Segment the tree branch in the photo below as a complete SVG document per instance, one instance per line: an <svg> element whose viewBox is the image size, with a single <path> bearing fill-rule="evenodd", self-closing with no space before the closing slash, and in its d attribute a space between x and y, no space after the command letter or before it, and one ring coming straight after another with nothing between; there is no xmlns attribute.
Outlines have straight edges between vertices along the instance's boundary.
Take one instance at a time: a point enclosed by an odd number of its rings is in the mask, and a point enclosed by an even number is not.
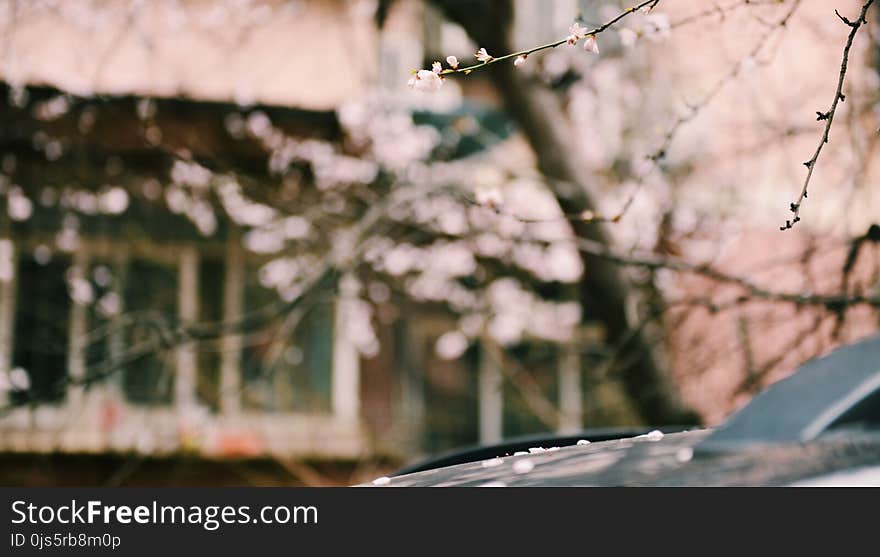
<svg viewBox="0 0 880 557"><path fill-rule="evenodd" d="M828 143L831 126L839 103L845 101L845 96L842 91L848 64L850 50L855 37L862 24L867 23L866 13L875 0L868 0L863 5L859 16L854 22L841 15L836 9L835 13L842 22L851 28L844 48L835 95L830 108L827 112L817 112L817 120L826 122L820 141L812 157L804 163L808 170L800 193L796 201L790 204L789 210L793 213L792 219L787 219L780 229L784 231L790 229L801 220L799 216L803 201L808 197L808 189L815 167L824 145Z"/></svg>

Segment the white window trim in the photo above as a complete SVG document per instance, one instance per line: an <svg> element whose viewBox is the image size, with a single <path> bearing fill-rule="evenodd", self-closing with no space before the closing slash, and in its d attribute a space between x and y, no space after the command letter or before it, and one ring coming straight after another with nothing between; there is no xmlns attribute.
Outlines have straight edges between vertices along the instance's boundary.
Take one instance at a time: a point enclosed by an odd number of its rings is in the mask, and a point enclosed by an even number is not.
<svg viewBox="0 0 880 557"><path fill-rule="evenodd" d="M352 305L356 303L357 289L356 279L349 275L345 275L340 279L339 292L335 306L333 349L331 368L331 401L333 414L340 421L355 423L360 420L360 355L356 346L350 338L348 323Z"/></svg>
<svg viewBox="0 0 880 557"><path fill-rule="evenodd" d="M183 327L198 322L199 318L199 254L196 246L185 246L180 251L178 269L178 320ZM174 393L174 405L178 412L185 414L192 411L197 405L196 388L198 376L198 356L195 344L189 340L182 343L175 348Z"/></svg>
<svg viewBox="0 0 880 557"><path fill-rule="evenodd" d="M15 321L17 263L16 245L8 238L0 238L0 241L8 242L10 249L9 253L11 269L11 277L5 281L0 281L0 372L3 376L1 380L7 385L9 380L9 373L12 367L12 360L14 347L13 342L13 333ZM8 391L0 388L0 405L6 405L9 401Z"/></svg>
<svg viewBox="0 0 880 557"><path fill-rule="evenodd" d="M222 414L233 415L241 412L241 390L242 386L241 363L243 345L241 333L229 332L222 336L220 342L221 349L220 362L220 410ZM223 306L223 319L227 324L239 319L244 315L245 276L246 270L243 251L238 234L232 233L228 241L224 269Z"/></svg>
<svg viewBox="0 0 880 557"><path fill-rule="evenodd" d="M88 330L88 318L86 306L72 298L69 318L67 364L67 376L75 382L82 381L86 376L85 346ZM88 278L89 255L86 249L80 249L75 252L72 267L74 273L78 273L81 278ZM81 384L67 389L65 396L65 402L75 408L79 408L83 402L85 389Z"/></svg>
<svg viewBox="0 0 880 557"><path fill-rule="evenodd" d="M559 359L558 376L558 395L560 414L560 418L557 431L562 434L574 433L581 430L583 426L583 408L582 385L580 362L580 352L577 344L572 342L561 347L562 352Z"/></svg>
<svg viewBox="0 0 880 557"><path fill-rule="evenodd" d="M503 410L504 406L502 386L503 382L502 372L499 364L489 353L485 346L481 346L479 361L478 382L479 440L481 444L492 444L500 442L503 437ZM481 344L485 344L484 340Z"/></svg>

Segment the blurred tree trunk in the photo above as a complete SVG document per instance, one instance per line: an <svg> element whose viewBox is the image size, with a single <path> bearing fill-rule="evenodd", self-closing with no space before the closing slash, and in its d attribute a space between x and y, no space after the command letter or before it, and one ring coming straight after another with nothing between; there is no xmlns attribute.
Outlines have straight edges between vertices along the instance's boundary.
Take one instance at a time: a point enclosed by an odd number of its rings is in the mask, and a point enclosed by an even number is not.
<svg viewBox="0 0 880 557"><path fill-rule="evenodd" d="M631 290L628 280L615 264L588 254L582 254L585 270L580 286L580 299L585 317L604 323L609 344L619 347L618 361L623 364L619 373L624 386L645 421L654 424L693 424L701 422L699 417L684 406L657 352L641 330L633 330L626 309ZM585 166L571 141L570 124L555 93L539 83L524 78L516 72L512 63L500 63L487 69L493 83L536 154L539 168L564 212L574 214L596 209ZM513 16L512 0L432 0L450 20L460 24L478 45L497 55L514 51L509 35ZM573 222L573 228L578 236L608 245L612 244L608 232L601 223Z"/></svg>

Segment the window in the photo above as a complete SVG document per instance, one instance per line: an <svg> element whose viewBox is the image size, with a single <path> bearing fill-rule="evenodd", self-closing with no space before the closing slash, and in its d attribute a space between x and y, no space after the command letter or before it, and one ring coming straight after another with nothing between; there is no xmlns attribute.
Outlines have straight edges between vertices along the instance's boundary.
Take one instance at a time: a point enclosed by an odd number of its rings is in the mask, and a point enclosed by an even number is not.
<svg viewBox="0 0 880 557"><path fill-rule="evenodd" d="M48 259L23 252L19 260L16 284L16 312L14 323L12 368L20 368L26 372L30 389L11 392L12 402L25 402L32 399L48 402L58 402L64 399L63 381L66 375L69 340L69 317L72 304L65 278L70 263L69 259L57 257Z"/></svg>
<svg viewBox="0 0 880 557"><path fill-rule="evenodd" d="M436 355L435 348L437 335L423 334L416 339L417 345L416 353L423 356L425 421L424 426L424 449L429 452L440 452L478 442L479 404L478 399L479 385L476 370L478 366L479 350L468 349L463 356L457 360L445 360Z"/></svg>
<svg viewBox="0 0 880 557"><path fill-rule="evenodd" d="M78 331L72 325L73 333L84 337L80 340L82 364L86 375L93 375L103 371L124 353L126 346L124 331L120 326L119 320L124 310L122 289L125 272L124 264L115 264L109 261L92 261L87 265L82 278L90 285L92 302L83 306L84 315L83 331ZM111 383L120 375L112 375Z"/></svg>
<svg viewBox="0 0 880 557"><path fill-rule="evenodd" d="M199 319L206 322L216 323L224 320L224 310L225 264L218 258L204 256L200 258L198 275ZM196 397L199 402L216 411L220 406L220 383L221 349L220 343L213 341L199 343L197 356L198 370L196 382Z"/></svg>
<svg viewBox="0 0 880 557"><path fill-rule="evenodd" d="M527 371L529 382L535 390L527 393L514 385L509 380L505 380L502 387L503 405L503 437L511 437L546 432L552 427L535 414L535 410L524 397L531 396L540 397L552 404L554 408L558 408L558 372L559 352L554 345L539 343L524 343L508 348L510 358ZM513 369L514 374L519 370Z"/></svg>
<svg viewBox="0 0 880 557"><path fill-rule="evenodd" d="M279 412L334 413L333 373L335 296L330 292L310 296L306 313L293 321L290 314L278 316L255 330L172 347L156 346L157 335L176 329L182 322L221 322L279 301L277 294L259 285L257 265L245 265L242 253L231 259L215 246L189 245L172 248L150 245L130 245L81 239L79 251L73 255L53 253L43 245L34 252L16 246L19 259L13 271L13 297L1 303L12 312L11 340L6 350L9 369L21 368L16 377L26 376L29 389L12 389L12 402L23 403L32 400L75 403L79 398L66 389L66 377L87 378L91 373L103 376L88 388L104 387L114 390L130 404L165 407L182 400L185 405L193 401L212 410L234 413L241 408ZM126 356L147 347L148 353L130 361ZM224 395L220 384L224 374L232 388ZM114 362L122 357L127 363L115 370Z"/></svg>
<svg viewBox="0 0 880 557"><path fill-rule="evenodd" d="M330 412L333 338L333 305L330 297L317 295L318 301L309 307L298 323L289 314L276 317L258 331L246 338L242 352L241 368L243 377L242 405L247 408L271 409L277 411ZM245 295L245 307L252 311L277 301L277 294L256 284L257 274L253 268L248 274Z"/></svg>
<svg viewBox="0 0 880 557"><path fill-rule="evenodd" d="M129 348L151 341L157 333L157 326L174 323L177 312L178 278L177 271L174 267L144 260L132 260L128 266L126 283L123 288L126 313L136 313L138 318L128 332L126 343ZM173 353L169 351L160 351L139 359L126 366L123 373L123 391L130 402L145 404L170 403L172 398L174 375Z"/></svg>

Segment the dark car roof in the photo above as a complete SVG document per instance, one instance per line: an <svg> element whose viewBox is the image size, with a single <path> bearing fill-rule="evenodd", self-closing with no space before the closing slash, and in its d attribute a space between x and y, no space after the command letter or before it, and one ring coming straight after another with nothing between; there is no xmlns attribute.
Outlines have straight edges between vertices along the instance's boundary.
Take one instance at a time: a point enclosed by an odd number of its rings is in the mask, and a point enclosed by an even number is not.
<svg viewBox="0 0 880 557"><path fill-rule="evenodd" d="M466 451L476 461L434 468L410 467L418 472L383 479L375 485L410 486L727 486L788 485L831 474L871 467L870 482L880 481L880 335L840 349L804 365L795 374L769 387L717 428L663 434L657 430L635 437L562 447L535 446L511 455L500 447L486 449L500 451L493 459L484 452Z"/></svg>
<svg viewBox="0 0 880 557"><path fill-rule="evenodd" d="M554 449L540 448L532 453L485 460L392 477L385 485L403 487L432 486L546 486L780 486L844 470L880 465L880 435L859 434L851 435L837 435L813 442L758 447L730 452L698 453L694 447L709 434L709 429L662 435L650 434L637 437Z"/></svg>

